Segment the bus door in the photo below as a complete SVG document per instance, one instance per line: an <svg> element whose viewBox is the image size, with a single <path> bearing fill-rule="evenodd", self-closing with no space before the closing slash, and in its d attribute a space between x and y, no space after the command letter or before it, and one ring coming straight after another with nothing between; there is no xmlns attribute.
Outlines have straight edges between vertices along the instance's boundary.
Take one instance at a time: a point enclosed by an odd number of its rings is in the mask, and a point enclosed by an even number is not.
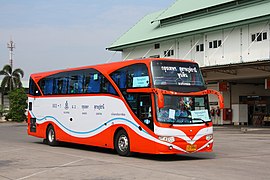
<svg viewBox="0 0 270 180"><path fill-rule="evenodd" d="M31 98L31 101L29 97L28 102L28 109L30 114L34 114L31 112L33 111L33 107L36 107L36 105L34 105L36 100L36 97L41 96L41 93L36 84L33 80L34 79L30 78L29 85L29 95L30 95L34 98ZM36 132L36 118L32 118L34 117L30 118L28 124L29 122L30 128L30 132Z"/></svg>
<svg viewBox="0 0 270 180"><path fill-rule="evenodd" d="M127 101L133 111L141 122L145 124L149 129L153 131L154 129L153 120L152 109L152 105L151 94L132 93L128 93L126 96Z"/></svg>

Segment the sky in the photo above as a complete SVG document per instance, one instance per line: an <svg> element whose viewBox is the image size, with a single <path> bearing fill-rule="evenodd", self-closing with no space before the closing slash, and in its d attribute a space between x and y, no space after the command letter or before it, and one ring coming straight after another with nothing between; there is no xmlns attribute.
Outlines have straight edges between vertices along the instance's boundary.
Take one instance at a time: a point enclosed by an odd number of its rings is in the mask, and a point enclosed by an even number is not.
<svg viewBox="0 0 270 180"><path fill-rule="evenodd" d="M104 63L110 59L113 61L121 61L121 54L105 50L109 46L147 14L167 8L175 2L175 0L108 0L104 1L100 0L0 0L0 68L9 63L9 51L6 44L12 39L15 43L13 59L13 69L20 68L25 72L24 82L28 80L30 74L34 73L80 66L99 64Z"/></svg>

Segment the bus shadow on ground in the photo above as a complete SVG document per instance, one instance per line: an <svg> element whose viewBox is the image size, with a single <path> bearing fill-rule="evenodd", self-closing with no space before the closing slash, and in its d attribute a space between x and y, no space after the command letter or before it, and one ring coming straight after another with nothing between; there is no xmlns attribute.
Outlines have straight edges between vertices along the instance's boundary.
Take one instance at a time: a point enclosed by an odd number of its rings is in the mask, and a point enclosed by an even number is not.
<svg viewBox="0 0 270 180"><path fill-rule="evenodd" d="M54 146L51 147L59 147L63 148L76 149L84 151L90 151L100 153L113 154L117 154L113 149L98 147L87 145L73 143L63 142L58 142L58 145ZM48 146L50 146L46 144L46 142L42 141L44 142L34 142L38 144L42 144Z"/></svg>
<svg viewBox="0 0 270 180"><path fill-rule="evenodd" d="M142 159L150 160L161 161L184 161L197 160L214 159L215 159L216 155L213 153L206 153L188 154L176 154L170 155L161 154L163 155L142 154L137 153L133 155L135 156L134 157Z"/></svg>
<svg viewBox="0 0 270 180"><path fill-rule="evenodd" d="M129 157L127 158L135 158L147 160L160 161L181 161L200 160L211 159L215 159L216 157L215 153L203 153L183 154L178 154L174 155L168 154L151 154L135 153L131 153L133 154ZM115 150L107 148L98 147L86 145L71 143L63 142L59 142L59 144L55 147L58 147L74 149L85 151L89 151L93 152L102 153L113 155L118 155ZM42 142L35 142L38 144L43 144L48 146L46 143Z"/></svg>

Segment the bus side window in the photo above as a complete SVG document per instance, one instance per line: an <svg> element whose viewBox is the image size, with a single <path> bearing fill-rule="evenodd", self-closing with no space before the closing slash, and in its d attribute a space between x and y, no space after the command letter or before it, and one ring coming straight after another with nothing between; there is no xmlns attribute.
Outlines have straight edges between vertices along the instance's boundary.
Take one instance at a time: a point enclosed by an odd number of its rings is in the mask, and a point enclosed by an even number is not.
<svg viewBox="0 0 270 180"><path fill-rule="evenodd" d="M100 86L101 80L99 74L95 73L91 73L90 76L90 81L88 87L88 93L99 93L100 91Z"/></svg>
<svg viewBox="0 0 270 180"><path fill-rule="evenodd" d="M38 88L36 84L32 79L33 78L30 78L29 85L29 93L30 95L39 96L41 95L40 90L39 92Z"/></svg>
<svg viewBox="0 0 270 180"><path fill-rule="evenodd" d="M126 83L127 75L126 71L121 71L120 74L119 83L119 87L122 88L126 88Z"/></svg>
<svg viewBox="0 0 270 180"><path fill-rule="evenodd" d="M134 73L132 79L132 87L149 87L149 77L147 69L145 65L138 65L134 67Z"/></svg>
<svg viewBox="0 0 270 180"><path fill-rule="evenodd" d="M139 115L138 112L139 111L138 106L138 102L137 104L138 98L138 94L132 93L133 94L129 93L124 93L124 95L129 105L133 111L137 116Z"/></svg>
<svg viewBox="0 0 270 180"><path fill-rule="evenodd" d="M107 93L117 95L116 91L109 81L106 77L102 76L102 81L101 85L102 87L102 91L103 93Z"/></svg>
<svg viewBox="0 0 270 180"><path fill-rule="evenodd" d="M140 98L138 98L139 102L139 119L147 126L152 130L154 129L153 121L152 116L152 109L151 100L151 96L147 94L148 95L144 94L146 95L140 95Z"/></svg>
<svg viewBox="0 0 270 180"><path fill-rule="evenodd" d="M135 65L131 65L118 70L114 72L110 75L111 77L118 86L121 89L143 87L149 87L149 79L148 70L145 64L133 64Z"/></svg>
<svg viewBox="0 0 270 180"><path fill-rule="evenodd" d="M39 81L38 84L38 85L43 93L44 95L45 93L45 80L43 79Z"/></svg>
<svg viewBox="0 0 270 180"><path fill-rule="evenodd" d="M32 78L30 78L29 83L29 93L30 95L34 95L34 80L33 82Z"/></svg>
<svg viewBox="0 0 270 180"><path fill-rule="evenodd" d="M84 93L89 93L90 89L89 91L90 85L90 76L88 75L87 74L84 78L83 82L84 86L83 84Z"/></svg>
<svg viewBox="0 0 270 180"><path fill-rule="evenodd" d="M68 92L69 94L73 94L78 93L78 86L79 88L78 81L78 76L77 75L73 75L69 77L69 81Z"/></svg>
<svg viewBox="0 0 270 180"><path fill-rule="evenodd" d="M66 94L67 92L67 78L59 77L61 78L55 78L54 81L54 86L53 90L54 94Z"/></svg>
<svg viewBox="0 0 270 180"><path fill-rule="evenodd" d="M60 80L55 78L53 81L53 94L60 94L59 90L60 92L59 88L60 90L62 86L61 84L61 81Z"/></svg>
<svg viewBox="0 0 270 180"><path fill-rule="evenodd" d="M53 93L53 79L49 78L45 78L45 79L44 94L47 95L49 95Z"/></svg>
<svg viewBox="0 0 270 180"><path fill-rule="evenodd" d="M62 94L66 94L67 92L68 79L67 78L63 78L62 83L61 95Z"/></svg>
<svg viewBox="0 0 270 180"><path fill-rule="evenodd" d="M83 75L78 75L78 93L83 93Z"/></svg>
<svg viewBox="0 0 270 180"><path fill-rule="evenodd" d="M126 88L127 74L125 69L118 71L113 73L111 76L114 81L118 86L121 90L122 89Z"/></svg>
<svg viewBox="0 0 270 180"><path fill-rule="evenodd" d="M136 115L140 121L146 125L147 127L153 131L154 130L154 126L153 122L152 113L151 96L149 94L131 93L124 93L125 98L127 101L129 105L132 110Z"/></svg>
<svg viewBox="0 0 270 180"><path fill-rule="evenodd" d="M109 83L108 84L108 92L111 94L115 94L116 95L117 94L113 86Z"/></svg>

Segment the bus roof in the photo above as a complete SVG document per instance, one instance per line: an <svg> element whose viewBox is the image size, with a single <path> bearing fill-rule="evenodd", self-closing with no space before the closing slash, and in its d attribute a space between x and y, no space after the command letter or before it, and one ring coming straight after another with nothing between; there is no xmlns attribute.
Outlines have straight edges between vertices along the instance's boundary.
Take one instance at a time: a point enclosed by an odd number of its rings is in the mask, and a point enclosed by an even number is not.
<svg viewBox="0 0 270 180"><path fill-rule="evenodd" d="M43 78L48 76L56 74L62 72L66 72L70 71L81 70L91 68L95 69L103 73L109 74L114 71L123 67L134 64L139 63L143 63L148 64L152 61L172 61L183 62L196 63L195 61L191 60L172 59L170 58L146 58L144 59L134 59L122 61L115 62L102 64L95 65L85 66L80 67L63 69L45 72L35 73L30 75L30 77L34 79L36 81L38 81Z"/></svg>

